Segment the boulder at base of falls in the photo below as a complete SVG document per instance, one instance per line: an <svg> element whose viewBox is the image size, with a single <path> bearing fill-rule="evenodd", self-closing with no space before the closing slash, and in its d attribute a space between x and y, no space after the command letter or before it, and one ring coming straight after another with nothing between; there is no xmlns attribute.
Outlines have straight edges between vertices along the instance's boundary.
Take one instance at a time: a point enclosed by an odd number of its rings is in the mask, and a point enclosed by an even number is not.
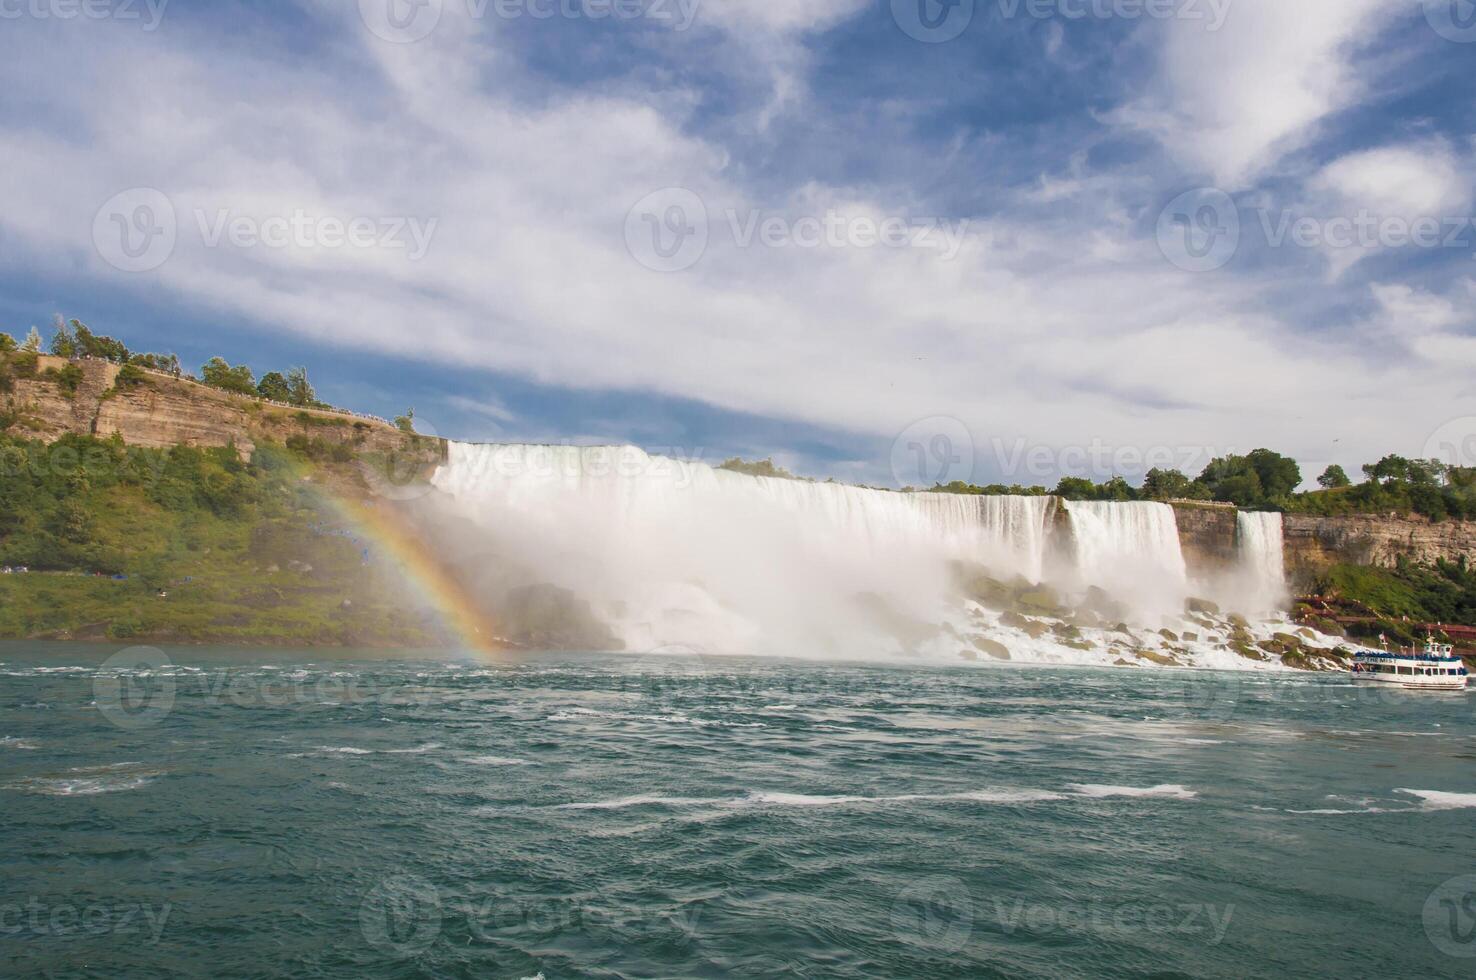
<svg viewBox="0 0 1476 980"><path fill-rule="evenodd" d="M982 637L976 637L971 641L979 650L997 660L1006 661L1012 660L1012 656L1008 648L1001 643Z"/></svg>
<svg viewBox="0 0 1476 980"><path fill-rule="evenodd" d="M1054 618L1063 618L1069 613L1062 604L1059 596L1055 590L1045 585L1040 585L1018 594L1015 599L1016 609L1029 614Z"/></svg>
<svg viewBox="0 0 1476 980"><path fill-rule="evenodd" d="M1191 597L1186 600L1185 606L1187 613L1216 616L1221 615L1221 609L1215 602L1205 599Z"/></svg>

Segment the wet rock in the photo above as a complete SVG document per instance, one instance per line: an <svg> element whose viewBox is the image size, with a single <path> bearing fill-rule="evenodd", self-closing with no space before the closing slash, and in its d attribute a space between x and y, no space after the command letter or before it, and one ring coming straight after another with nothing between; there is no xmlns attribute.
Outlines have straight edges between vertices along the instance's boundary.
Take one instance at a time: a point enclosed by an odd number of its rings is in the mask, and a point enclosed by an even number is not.
<svg viewBox="0 0 1476 980"><path fill-rule="evenodd" d="M1192 597L1186 600L1185 607L1187 612L1193 614L1201 614L1218 616L1222 613L1220 607L1211 600Z"/></svg>
<svg viewBox="0 0 1476 980"><path fill-rule="evenodd" d="M997 660L1008 661L1012 660L1012 656L1008 648L998 642L982 637L976 637L971 642L982 652Z"/></svg>
<svg viewBox="0 0 1476 980"><path fill-rule="evenodd" d="M1159 635L1170 642L1179 642L1179 636L1172 631L1165 628L1159 631Z"/></svg>

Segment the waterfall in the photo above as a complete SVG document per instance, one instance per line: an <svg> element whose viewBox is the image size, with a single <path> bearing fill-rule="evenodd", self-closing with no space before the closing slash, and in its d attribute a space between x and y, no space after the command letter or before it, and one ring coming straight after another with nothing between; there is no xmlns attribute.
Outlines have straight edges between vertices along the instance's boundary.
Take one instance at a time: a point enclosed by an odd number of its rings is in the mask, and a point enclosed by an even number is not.
<svg viewBox="0 0 1476 980"><path fill-rule="evenodd" d="M699 463L649 455L635 447L495 446L453 443L431 482L498 543L499 553L514 554L543 580L570 588L589 599L630 647L640 649L675 643L722 649L854 640L837 634L837 623L864 632L856 614L857 596L870 596L896 618L937 624L950 589L951 562L981 564L999 578L1043 579L1056 501L1048 497L991 497L882 491L846 485L748 476Z"/></svg>
<svg viewBox="0 0 1476 980"><path fill-rule="evenodd" d="M1284 561L1283 516L1279 513L1242 512L1237 516L1237 546L1241 574L1244 580L1251 611L1261 613L1273 611L1284 607L1288 596Z"/></svg>
<svg viewBox="0 0 1476 980"><path fill-rule="evenodd" d="M1075 574L1079 585L1100 587L1143 608L1165 613L1180 610L1188 589L1186 564L1181 548L1175 511L1167 504L1131 502L1088 502L1068 501L1065 505L1072 536Z"/></svg>

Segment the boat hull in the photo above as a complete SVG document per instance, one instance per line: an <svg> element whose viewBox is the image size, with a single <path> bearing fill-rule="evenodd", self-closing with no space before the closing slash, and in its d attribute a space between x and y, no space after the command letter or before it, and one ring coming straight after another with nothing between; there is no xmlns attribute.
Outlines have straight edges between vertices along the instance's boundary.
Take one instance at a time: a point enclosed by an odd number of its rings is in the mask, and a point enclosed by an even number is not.
<svg viewBox="0 0 1476 980"><path fill-rule="evenodd" d="M1360 673L1351 674L1354 684L1391 687L1407 690L1462 692L1468 689L1468 677L1410 677Z"/></svg>

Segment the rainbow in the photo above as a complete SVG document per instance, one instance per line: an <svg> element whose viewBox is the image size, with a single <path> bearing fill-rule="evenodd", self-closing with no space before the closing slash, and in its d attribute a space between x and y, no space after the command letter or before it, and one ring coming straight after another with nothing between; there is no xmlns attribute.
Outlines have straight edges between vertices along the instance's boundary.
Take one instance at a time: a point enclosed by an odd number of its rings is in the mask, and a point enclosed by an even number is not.
<svg viewBox="0 0 1476 980"><path fill-rule="evenodd" d="M465 649L482 654L490 654L505 649L507 644L498 636L494 621L482 610L475 598L426 543L391 507L360 502L326 493L322 496L341 517L389 555L406 580L437 613L445 625L455 633Z"/></svg>

